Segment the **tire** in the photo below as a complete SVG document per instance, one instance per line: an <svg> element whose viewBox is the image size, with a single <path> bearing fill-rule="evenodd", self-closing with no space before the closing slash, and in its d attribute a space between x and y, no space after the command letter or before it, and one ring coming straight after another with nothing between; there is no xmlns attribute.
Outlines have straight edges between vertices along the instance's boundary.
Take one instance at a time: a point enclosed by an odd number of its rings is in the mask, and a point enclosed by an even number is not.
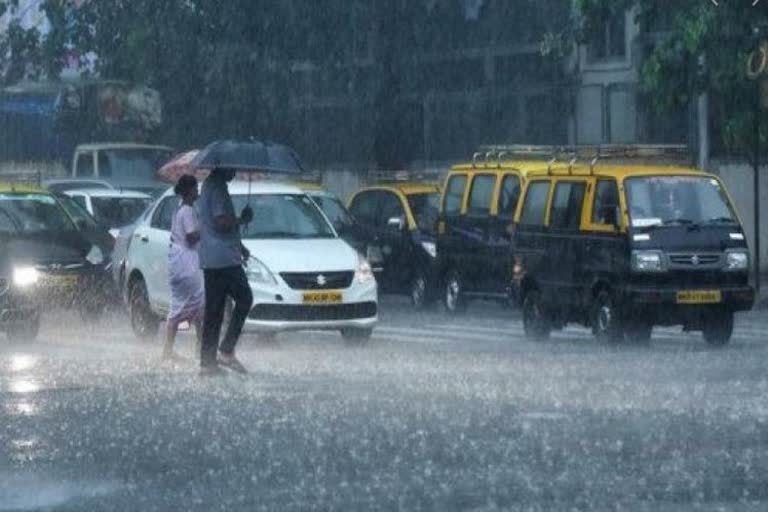
<svg viewBox="0 0 768 512"><path fill-rule="evenodd" d="M617 343L623 340L623 330L621 312L617 306L615 301L608 291L602 290L597 295L594 301L591 317L592 331L598 342Z"/></svg>
<svg viewBox="0 0 768 512"><path fill-rule="evenodd" d="M649 344L652 336L653 325L649 322L645 321L635 321L627 323L624 328L624 340L629 343L644 344Z"/></svg>
<svg viewBox="0 0 768 512"><path fill-rule="evenodd" d="M423 310L429 306L427 282L426 278L422 273L418 273L411 281L409 288L411 303L415 310Z"/></svg>
<svg viewBox="0 0 768 512"><path fill-rule="evenodd" d="M714 313L706 318L703 330L703 339L711 346L724 346L728 344L732 337L734 326L734 312L723 311L722 312Z"/></svg>
<svg viewBox="0 0 768 512"><path fill-rule="evenodd" d="M463 286L461 278L458 272L454 271L448 272L448 274L444 282L444 308L447 313L454 315L464 313L466 310L467 305L463 296Z"/></svg>
<svg viewBox="0 0 768 512"><path fill-rule="evenodd" d="M151 310L146 287L143 279L137 279L129 285L129 311L131 326L134 333L141 340L148 341L155 338L159 329L160 320Z"/></svg>
<svg viewBox="0 0 768 512"><path fill-rule="evenodd" d="M11 324L6 327L7 337L14 342L34 342L37 338L39 333L41 320L39 312L36 312L25 321Z"/></svg>
<svg viewBox="0 0 768 512"><path fill-rule="evenodd" d="M362 328L348 328L341 330L341 334L344 340L350 343L357 344L362 344L367 343L370 339L372 335L373 329L371 328L366 329Z"/></svg>
<svg viewBox="0 0 768 512"><path fill-rule="evenodd" d="M549 338L551 330L551 325L546 316L546 312L542 303L542 294L537 290L531 290L525 294L522 305L523 323L525 336L529 339L535 341L543 341Z"/></svg>

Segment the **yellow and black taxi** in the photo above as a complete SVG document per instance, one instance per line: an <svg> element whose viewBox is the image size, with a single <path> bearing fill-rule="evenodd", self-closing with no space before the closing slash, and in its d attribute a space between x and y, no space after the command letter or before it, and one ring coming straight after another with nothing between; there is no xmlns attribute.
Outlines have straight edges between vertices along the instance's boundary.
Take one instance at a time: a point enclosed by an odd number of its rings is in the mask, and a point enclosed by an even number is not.
<svg viewBox="0 0 768 512"><path fill-rule="evenodd" d="M12 337L23 339L34 339L38 332L41 313L55 307L75 308L88 318L103 307L108 281L109 249L80 230L55 197L50 192L35 186L20 184L0 184L0 328Z"/></svg>
<svg viewBox="0 0 768 512"><path fill-rule="evenodd" d="M477 153L473 162L452 166L443 184L437 228L437 246L439 279L445 311L452 314L463 312L471 299L497 300L507 303L511 298L512 271L513 267L511 229L522 188L529 173L547 168L545 161L506 159L503 153L487 153L481 162Z"/></svg>
<svg viewBox="0 0 768 512"><path fill-rule="evenodd" d="M364 188L352 195L349 201L349 209L355 221L355 236L363 241L366 246L366 255L374 270L381 292L388 293L408 294L415 308L423 308L433 301L436 278L436 240L435 225L438 211L439 187L436 183L409 180L411 176L394 175L389 182L382 180L378 184Z"/></svg>
<svg viewBox="0 0 768 512"><path fill-rule="evenodd" d="M625 164L573 165L566 170L554 169L530 175L516 218L514 280L522 305L525 333L533 339L542 339L571 321L590 327L598 340L649 342L654 325L681 325L688 331L702 331L704 339L713 346L729 343L734 325L734 312L752 309L755 294L749 284L750 257L743 229L723 184L717 176L686 167Z"/></svg>

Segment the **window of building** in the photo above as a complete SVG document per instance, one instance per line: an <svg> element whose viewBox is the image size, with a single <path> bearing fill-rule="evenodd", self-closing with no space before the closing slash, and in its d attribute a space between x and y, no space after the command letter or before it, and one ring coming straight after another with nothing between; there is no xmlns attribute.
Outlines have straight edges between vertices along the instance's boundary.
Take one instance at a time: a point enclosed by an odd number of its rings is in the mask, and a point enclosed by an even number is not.
<svg viewBox="0 0 768 512"><path fill-rule="evenodd" d="M596 62L609 60L622 59L626 57L627 50L626 45L626 13L622 10L619 12L613 13L605 22L603 26L595 29L589 42L587 48L587 57L589 62Z"/></svg>

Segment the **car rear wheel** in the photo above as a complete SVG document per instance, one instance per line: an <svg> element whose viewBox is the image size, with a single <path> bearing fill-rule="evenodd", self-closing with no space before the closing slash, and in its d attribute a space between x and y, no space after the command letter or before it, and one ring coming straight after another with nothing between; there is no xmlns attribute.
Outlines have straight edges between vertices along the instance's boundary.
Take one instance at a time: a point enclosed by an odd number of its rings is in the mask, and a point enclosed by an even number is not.
<svg viewBox="0 0 768 512"><path fill-rule="evenodd" d="M41 320L39 312L36 312L26 319L22 321L13 323L6 328L7 334L12 341L19 342L31 342L35 341L39 333Z"/></svg>
<svg viewBox="0 0 768 512"><path fill-rule="evenodd" d="M412 280L410 286L410 295L412 306L417 310L422 310L428 306L427 291L427 281L424 275L419 272Z"/></svg>
<svg viewBox="0 0 768 512"><path fill-rule="evenodd" d="M596 339L601 342L616 343L622 341L623 331L621 313L610 293L606 290L602 290L598 294L594 301L591 320L593 333Z"/></svg>
<svg viewBox="0 0 768 512"><path fill-rule="evenodd" d="M522 308L524 332L527 338L536 341L542 341L548 339L551 331L551 326L542 303L541 293L537 290L532 290L525 294Z"/></svg>
<svg viewBox="0 0 768 512"><path fill-rule="evenodd" d="M706 342L712 346L722 346L727 345L730 341L733 333L734 325L734 312L723 311L710 315L706 318L703 330L703 336Z"/></svg>
<svg viewBox="0 0 768 512"><path fill-rule="evenodd" d="M444 306L446 311L451 314L459 314L466 311L466 303L463 294L463 284L459 273L455 271L451 271L447 276L445 280L445 285Z"/></svg>
<svg viewBox="0 0 768 512"><path fill-rule="evenodd" d="M129 312L132 330L137 337L143 340L150 340L155 338L159 329L160 319L152 312L149 301L146 286L143 279L138 279L130 284L129 293Z"/></svg>
<svg viewBox="0 0 768 512"><path fill-rule="evenodd" d="M341 333L344 340L350 343L359 344L365 343L369 341L372 335L373 329L357 328L348 328L343 330L342 328Z"/></svg>

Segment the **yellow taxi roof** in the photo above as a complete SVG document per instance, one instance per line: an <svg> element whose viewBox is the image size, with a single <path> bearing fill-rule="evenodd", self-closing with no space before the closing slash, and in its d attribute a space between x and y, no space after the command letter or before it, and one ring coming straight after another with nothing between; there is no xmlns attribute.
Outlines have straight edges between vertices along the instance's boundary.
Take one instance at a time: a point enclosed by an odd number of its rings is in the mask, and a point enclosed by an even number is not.
<svg viewBox="0 0 768 512"><path fill-rule="evenodd" d="M588 165L581 164L573 166L570 172L573 176L589 176L612 177L621 180L629 177L669 175L680 176L712 176L710 174L698 169L687 167L677 166L629 164L627 165L606 163L596 165L592 168ZM567 176L569 171L567 166L561 166L553 169L552 175L559 176ZM532 173L532 176L545 176L549 174L547 170L538 169Z"/></svg>
<svg viewBox="0 0 768 512"><path fill-rule="evenodd" d="M377 189L394 189L406 195L426 193L439 193L439 187L436 183L420 182L411 182L405 181L401 182L395 181L390 182L384 181L365 188L362 190Z"/></svg>
<svg viewBox="0 0 768 512"><path fill-rule="evenodd" d="M41 193L49 195L50 192L36 185L24 184L11 183L5 182L0 182L0 193Z"/></svg>

